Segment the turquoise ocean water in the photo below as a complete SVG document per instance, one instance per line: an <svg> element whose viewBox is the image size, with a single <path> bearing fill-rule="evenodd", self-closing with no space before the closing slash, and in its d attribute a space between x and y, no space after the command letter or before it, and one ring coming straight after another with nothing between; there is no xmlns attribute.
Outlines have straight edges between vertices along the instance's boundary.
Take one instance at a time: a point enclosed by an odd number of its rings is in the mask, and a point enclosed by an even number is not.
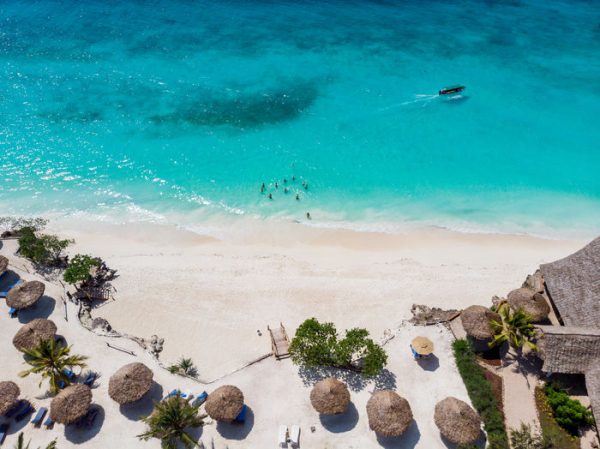
<svg viewBox="0 0 600 449"><path fill-rule="evenodd" d="M432 225L472 231L519 232L547 235L593 235L600 231L600 2L523 0L409 1L241 1L148 0L144 1L2 0L0 8L0 214L56 214L114 221L159 221L194 228L207 220L243 216L304 220L310 210L315 225L372 228ZM436 97L437 89L456 82L468 86L462 97Z"/></svg>

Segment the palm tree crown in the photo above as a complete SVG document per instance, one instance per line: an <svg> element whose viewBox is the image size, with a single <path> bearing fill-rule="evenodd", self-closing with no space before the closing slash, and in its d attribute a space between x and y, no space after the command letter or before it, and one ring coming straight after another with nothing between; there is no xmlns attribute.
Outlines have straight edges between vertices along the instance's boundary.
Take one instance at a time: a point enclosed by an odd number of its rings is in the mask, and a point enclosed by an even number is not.
<svg viewBox="0 0 600 449"><path fill-rule="evenodd" d="M178 442L179 442L189 449L198 446L198 442L185 430L190 428L203 426L203 419L205 415L198 415L199 407L192 405L189 400L185 400L178 396L173 396L156 404L153 413L149 416L142 418L142 421L147 424L148 430L137 437L143 440L148 440L152 438L156 438L161 439L161 446L165 449L176 449Z"/></svg>
<svg viewBox="0 0 600 449"><path fill-rule="evenodd" d="M23 432L21 432L18 437L18 439L17 443L14 447L14 449L30 449L30 442L28 442L25 446L24 440L24 436ZM56 444L56 440L53 441L47 445L45 449L55 449L57 448Z"/></svg>
<svg viewBox="0 0 600 449"><path fill-rule="evenodd" d="M87 357L79 355L70 355L71 348L57 344L54 339L42 340L37 347L31 350L24 351L26 362L31 368L18 374L23 378L31 374L41 374L42 379L48 378L50 385L50 391L55 394L59 391L59 384L66 386L70 385L70 381L69 376L63 371L67 368L79 367L84 369L86 366L85 361Z"/></svg>
<svg viewBox="0 0 600 449"><path fill-rule="evenodd" d="M501 317L501 321L490 320L490 324L496 335L490 343L489 347L495 347L507 342L514 348L519 349L525 345L529 347L533 350L537 349L536 345L531 341L536 335L531 316L521 309L513 311L507 303L503 302L498 306L497 311Z"/></svg>

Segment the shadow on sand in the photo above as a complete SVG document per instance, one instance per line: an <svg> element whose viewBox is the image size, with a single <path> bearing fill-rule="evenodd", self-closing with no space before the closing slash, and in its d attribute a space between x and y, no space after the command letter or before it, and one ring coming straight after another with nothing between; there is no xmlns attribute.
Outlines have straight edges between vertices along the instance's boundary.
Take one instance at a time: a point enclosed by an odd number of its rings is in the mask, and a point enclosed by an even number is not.
<svg viewBox="0 0 600 449"><path fill-rule="evenodd" d="M18 320L21 324L25 324L33 320L38 318L47 319L53 312L55 308L56 303L55 299L48 296L44 295L38 301L35 305L29 308L19 311L17 316Z"/></svg>
<svg viewBox="0 0 600 449"><path fill-rule="evenodd" d="M435 354L432 354L428 357L417 360L418 365L424 370L427 371L436 371L439 367L440 366L439 359Z"/></svg>
<svg viewBox="0 0 600 449"><path fill-rule="evenodd" d="M344 414L334 415L329 416L325 415L320 415L320 421L324 428L333 433L338 433L347 432L353 429L357 425L359 418L359 413L354 403L350 402Z"/></svg>
<svg viewBox="0 0 600 449"><path fill-rule="evenodd" d="M234 440L241 440L245 439L252 429L254 425L254 414L252 409L247 405L246 419L243 424L220 422L217 423L217 430L223 438Z"/></svg>
<svg viewBox="0 0 600 449"><path fill-rule="evenodd" d="M385 368L378 376L370 378L365 378L359 373L353 371L341 369L325 367L310 368L304 367L299 367L299 375L305 386L312 386L317 382L328 377L334 377L346 383L349 389L353 391L360 391L367 387L368 383L373 383L376 389L396 389L396 378L395 374Z"/></svg>
<svg viewBox="0 0 600 449"><path fill-rule="evenodd" d="M99 411L91 427L85 428L81 428L76 425L69 425L65 426L65 438L69 441L75 444L82 444L94 438L100 431L103 425L105 418L105 411L99 404L92 404L90 411L93 407Z"/></svg>
<svg viewBox="0 0 600 449"><path fill-rule="evenodd" d="M138 421L143 416L147 416L151 414L154 408L154 404L163 398L163 387L155 382L153 382L150 391L141 399L135 403L122 405L119 408L120 413L124 416L133 421Z"/></svg>
<svg viewBox="0 0 600 449"><path fill-rule="evenodd" d="M383 448L388 449L413 449L419 441L421 435L417 423L413 420L410 426L404 434L398 437L389 437L377 436L377 441Z"/></svg>

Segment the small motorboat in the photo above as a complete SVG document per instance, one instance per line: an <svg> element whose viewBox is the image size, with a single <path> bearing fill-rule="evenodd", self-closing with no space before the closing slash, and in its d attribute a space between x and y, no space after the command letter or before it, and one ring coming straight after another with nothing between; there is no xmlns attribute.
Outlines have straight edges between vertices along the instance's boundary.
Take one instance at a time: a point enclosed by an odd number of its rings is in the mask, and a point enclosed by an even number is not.
<svg viewBox="0 0 600 449"><path fill-rule="evenodd" d="M446 87L439 90L439 95L447 95L452 94L459 93L466 89L466 86L456 85L457 86Z"/></svg>

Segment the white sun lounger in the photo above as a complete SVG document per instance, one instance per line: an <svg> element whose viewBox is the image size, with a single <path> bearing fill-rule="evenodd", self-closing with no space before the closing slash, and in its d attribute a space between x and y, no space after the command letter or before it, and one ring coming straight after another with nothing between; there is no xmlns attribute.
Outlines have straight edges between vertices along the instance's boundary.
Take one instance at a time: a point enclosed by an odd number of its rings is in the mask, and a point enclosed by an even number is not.
<svg viewBox="0 0 600 449"><path fill-rule="evenodd" d="M301 428L297 425L293 425L291 428L290 437L292 447L296 448L299 447L300 429Z"/></svg>
<svg viewBox="0 0 600 449"><path fill-rule="evenodd" d="M283 425L279 425L278 439L278 443L280 448L283 448L287 447L287 438L288 430L287 426Z"/></svg>

